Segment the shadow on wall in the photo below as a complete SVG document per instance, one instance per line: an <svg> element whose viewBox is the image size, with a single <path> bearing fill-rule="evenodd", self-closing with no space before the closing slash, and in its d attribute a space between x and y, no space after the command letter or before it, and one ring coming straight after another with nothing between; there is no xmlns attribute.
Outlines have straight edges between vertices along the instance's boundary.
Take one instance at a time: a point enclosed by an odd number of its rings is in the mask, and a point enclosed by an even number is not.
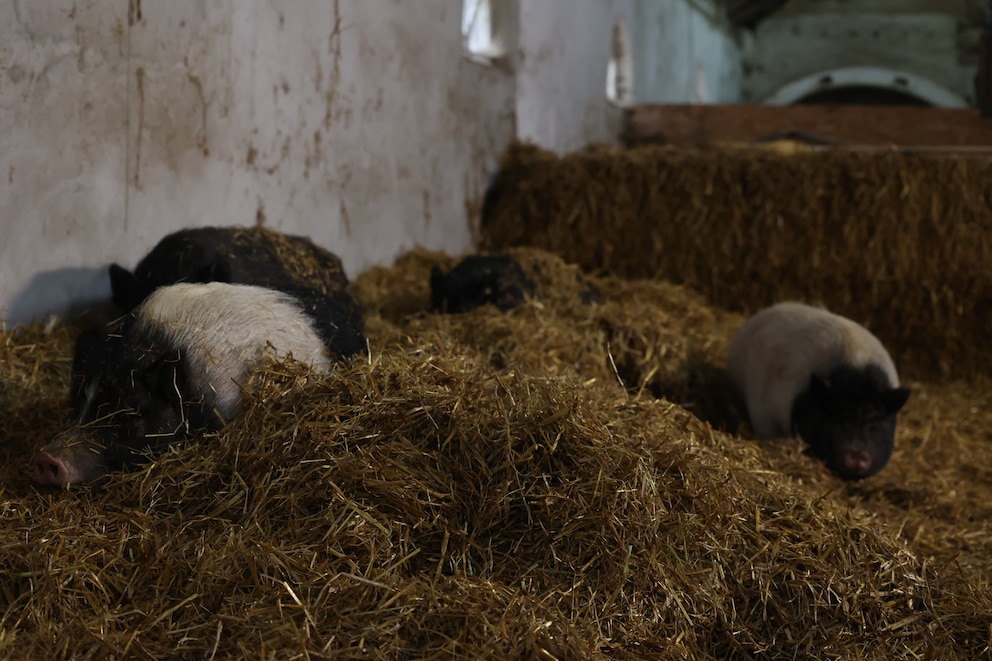
<svg viewBox="0 0 992 661"><path fill-rule="evenodd" d="M13 300L7 310L1 311L0 318L5 320L8 327L15 325L39 322L49 315L54 314L67 321L76 321L95 317L112 318L119 313L111 302L108 264L100 267L83 267L65 268L37 273L23 290Z"/></svg>

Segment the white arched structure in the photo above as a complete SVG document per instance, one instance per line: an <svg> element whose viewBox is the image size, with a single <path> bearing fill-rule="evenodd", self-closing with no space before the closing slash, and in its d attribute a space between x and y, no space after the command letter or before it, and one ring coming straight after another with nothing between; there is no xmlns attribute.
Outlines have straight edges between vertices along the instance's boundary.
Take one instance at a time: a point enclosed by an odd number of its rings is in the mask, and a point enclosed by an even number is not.
<svg viewBox="0 0 992 661"><path fill-rule="evenodd" d="M913 74L886 68L865 66L833 69L825 70L793 81L781 87L764 100L764 103L775 105L786 105L794 103L814 93L849 87L871 87L894 91L913 96L937 107L959 108L968 107L964 98L926 78Z"/></svg>

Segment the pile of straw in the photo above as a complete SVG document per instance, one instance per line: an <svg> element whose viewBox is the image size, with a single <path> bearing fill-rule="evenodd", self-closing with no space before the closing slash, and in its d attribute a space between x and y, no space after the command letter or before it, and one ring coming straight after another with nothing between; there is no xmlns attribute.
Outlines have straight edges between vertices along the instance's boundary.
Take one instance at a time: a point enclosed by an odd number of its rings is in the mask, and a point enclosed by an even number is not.
<svg viewBox="0 0 992 661"><path fill-rule="evenodd" d="M817 302L864 323L884 341L908 376L919 378L966 378L992 372L992 351L981 350L991 321L992 197L992 165L988 153L909 152L888 149L828 148L781 149L781 145L695 149L649 146L627 150L596 145L561 157L527 144L510 147L487 202L483 224L483 248L499 251L514 245L531 245L550 250L587 270L635 278L660 278L691 286L717 306L748 314L777 301L793 298Z"/></svg>
<svg viewBox="0 0 992 661"><path fill-rule="evenodd" d="M842 483L791 443L760 443L715 430L690 413L743 317L707 305L699 296L674 284L590 277L603 302L582 303L573 267L539 250L514 252L537 283L537 297L505 315L487 307L460 316L428 314L430 266L454 264L452 257L418 251L356 279L356 291L367 308L371 354L321 378L293 364L274 364L252 377L243 414L220 432L191 447L177 448L142 471L66 491L38 490L25 475L31 449L61 425L73 331L32 327L0 334L0 395L5 463L0 471L0 656L7 658L604 658L976 658L989 656L992 598L988 592L991 446L987 421L990 389L962 383L933 386L915 381L890 467L865 483Z"/></svg>

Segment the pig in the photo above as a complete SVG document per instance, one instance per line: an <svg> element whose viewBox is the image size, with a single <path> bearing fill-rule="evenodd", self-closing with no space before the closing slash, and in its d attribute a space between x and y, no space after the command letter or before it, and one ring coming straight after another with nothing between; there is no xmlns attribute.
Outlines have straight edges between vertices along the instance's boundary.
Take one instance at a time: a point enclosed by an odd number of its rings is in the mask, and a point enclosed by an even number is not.
<svg viewBox="0 0 992 661"><path fill-rule="evenodd" d="M365 351L366 342L352 308L339 300L304 287L279 290L250 285L214 282L173 284L156 289L130 313L120 318L106 333L90 331L80 334L73 362L72 424L31 459L33 475L37 484L54 486L93 481L109 471L128 470L143 464L170 445L219 428L238 413L242 394L241 385L267 354L280 358L288 355L320 372L329 372L336 361Z"/></svg>
<svg viewBox="0 0 992 661"><path fill-rule="evenodd" d="M491 304L505 312L523 303L526 297L534 295L535 285L524 273L519 264L510 255L470 255L445 274L438 265L432 269L430 280L431 290L431 310L445 313L459 313L468 312L486 304Z"/></svg>
<svg viewBox="0 0 992 661"><path fill-rule="evenodd" d="M861 479L874 475L888 463L893 450L897 414L908 400L910 389L901 387L893 361L879 340L860 324L821 308L794 302L783 302L762 310L748 320L732 340L727 363L728 373L745 401L754 434L763 439L785 438L798 434L809 446L809 451L836 474L845 479Z"/></svg>
<svg viewBox="0 0 992 661"><path fill-rule="evenodd" d="M133 272L116 263L110 265L109 272L113 302L124 311L131 311L158 287L183 282L223 282L255 285L277 289L302 285L316 288L323 293L344 296L349 285L340 258L305 238L289 235L258 227L235 227L200 227L183 229L166 236L140 261Z"/></svg>

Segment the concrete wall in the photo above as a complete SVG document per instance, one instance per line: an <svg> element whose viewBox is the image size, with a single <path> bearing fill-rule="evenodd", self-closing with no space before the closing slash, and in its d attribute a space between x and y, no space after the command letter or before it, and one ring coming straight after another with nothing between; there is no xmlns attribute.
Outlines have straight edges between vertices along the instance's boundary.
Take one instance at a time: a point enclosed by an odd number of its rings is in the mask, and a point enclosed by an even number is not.
<svg viewBox="0 0 992 661"><path fill-rule="evenodd" d="M521 0L516 111L518 135L522 138L560 152L572 150L593 141L616 141L622 127L622 110L607 101L606 92L607 66L611 56L613 23L621 16L629 25L633 24L635 4L634 0ZM547 11L553 6L559 11Z"/></svg>
<svg viewBox="0 0 992 661"><path fill-rule="evenodd" d="M893 89L899 89L896 73L909 74L910 86L936 85L959 99L958 103L974 104L974 76L977 70L977 44L979 33L975 11L977 4L946 0L866 0L856 3L837 0L792 0L789 5L760 24L752 39L746 39L743 48L743 66L742 101L761 102L774 97L784 86L806 77L817 77L831 70L868 67L894 72L886 79L881 79L879 84L890 83Z"/></svg>
<svg viewBox="0 0 992 661"><path fill-rule="evenodd" d="M635 49L635 94L639 103L734 103L740 100L741 75L739 47L733 32L712 0L646 0L637 3L634 33Z"/></svg>
<svg viewBox="0 0 992 661"><path fill-rule="evenodd" d="M464 56L461 38L461 3L457 0L59 0L13 0L0 4L0 261L0 318L19 323L108 295L106 264L114 260L130 267L165 234L188 225L257 223L308 236L341 255L351 277L418 244L455 253L470 249L479 200L503 150L516 133L555 149L569 149L591 140L617 139L618 116L605 102L605 71L613 13L626 11L630 0L583 0L588 7L576 12L573 0L520 0L521 41L507 61L490 67Z"/></svg>
<svg viewBox="0 0 992 661"><path fill-rule="evenodd" d="M341 254L351 275L418 243L457 252L472 241L465 210L478 198L513 128L513 79L505 72L473 63L461 55L460 4L446 0L420 0L415 4L377 0L173 0L169 2L34 0L0 5L3 58L0 62L0 100L6 111L0 141L4 241L0 241L0 301L10 321L28 320L47 310L105 293L107 261L132 264L167 232L189 225L255 223L304 234Z"/></svg>

